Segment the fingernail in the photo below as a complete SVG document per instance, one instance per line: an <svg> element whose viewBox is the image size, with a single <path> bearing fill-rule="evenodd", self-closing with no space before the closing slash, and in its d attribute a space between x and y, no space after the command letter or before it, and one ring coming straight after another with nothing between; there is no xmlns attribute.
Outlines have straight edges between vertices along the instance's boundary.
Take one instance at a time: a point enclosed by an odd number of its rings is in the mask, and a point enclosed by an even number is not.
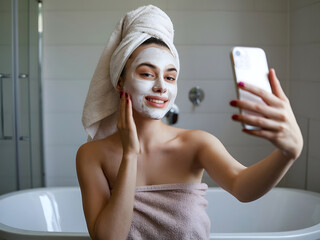
<svg viewBox="0 0 320 240"><path fill-rule="evenodd" d="M245 86L244 82L240 82L239 81L238 86L243 87Z"/></svg>
<svg viewBox="0 0 320 240"><path fill-rule="evenodd" d="M234 114L233 116L232 114L232 119L235 120L236 120L240 117L236 114Z"/></svg>
<svg viewBox="0 0 320 240"><path fill-rule="evenodd" d="M237 101L236 100L232 100L230 103L231 106L237 106Z"/></svg>

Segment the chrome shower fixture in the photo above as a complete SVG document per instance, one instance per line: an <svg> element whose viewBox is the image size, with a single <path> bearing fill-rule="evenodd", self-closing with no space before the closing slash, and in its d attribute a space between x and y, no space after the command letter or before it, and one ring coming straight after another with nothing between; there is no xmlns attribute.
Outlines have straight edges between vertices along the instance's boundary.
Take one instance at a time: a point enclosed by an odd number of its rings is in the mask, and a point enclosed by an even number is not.
<svg viewBox="0 0 320 240"><path fill-rule="evenodd" d="M178 122L179 110L178 106L175 103L165 116L168 124L171 125L172 125Z"/></svg>
<svg viewBox="0 0 320 240"><path fill-rule="evenodd" d="M199 106L202 101L203 101L204 97L204 91L198 86L194 87L189 91L189 99L193 104L195 106Z"/></svg>

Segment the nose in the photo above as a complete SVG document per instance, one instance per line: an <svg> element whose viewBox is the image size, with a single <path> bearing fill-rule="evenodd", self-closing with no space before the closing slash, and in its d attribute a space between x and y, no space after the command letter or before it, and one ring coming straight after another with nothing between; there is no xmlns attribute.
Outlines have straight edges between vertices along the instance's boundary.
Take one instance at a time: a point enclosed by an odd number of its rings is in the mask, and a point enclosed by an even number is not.
<svg viewBox="0 0 320 240"><path fill-rule="evenodd" d="M154 92L163 94L164 93L167 91L166 84L163 78L162 77L158 77L155 81L154 85L152 89Z"/></svg>

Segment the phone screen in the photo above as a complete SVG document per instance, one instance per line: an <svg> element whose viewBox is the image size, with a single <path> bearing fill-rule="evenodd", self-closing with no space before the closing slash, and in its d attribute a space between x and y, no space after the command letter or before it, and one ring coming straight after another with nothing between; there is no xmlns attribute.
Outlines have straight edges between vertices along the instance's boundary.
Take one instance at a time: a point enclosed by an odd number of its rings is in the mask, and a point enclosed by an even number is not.
<svg viewBox="0 0 320 240"><path fill-rule="evenodd" d="M263 89L268 92L272 93L272 92L268 77L269 69L268 67L266 55L263 49L259 48L247 47L233 47L231 51L231 59L234 75L236 85L237 95L238 99L248 101L253 101L258 103L265 104L261 98L255 95L238 88L238 82L244 82L252 84L258 87ZM257 113L245 110L240 109L241 114L245 114L258 115ZM252 126L244 124L245 129L259 129L256 127Z"/></svg>

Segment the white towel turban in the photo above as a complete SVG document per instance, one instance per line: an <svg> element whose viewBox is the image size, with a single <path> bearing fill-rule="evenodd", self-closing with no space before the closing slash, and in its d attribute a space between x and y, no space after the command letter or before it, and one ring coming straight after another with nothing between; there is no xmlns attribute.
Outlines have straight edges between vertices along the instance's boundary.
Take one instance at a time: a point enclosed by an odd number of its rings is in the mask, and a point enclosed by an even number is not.
<svg viewBox="0 0 320 240"><path fill-rule="evenodd" d="M82 123L89 136L87 140L97 139L101 139L113 134L116 130L117 114L119 106L119 95L116 90L116 86L121 73L128 59L134 50L146 40L152 37L162 40L170 49L176 60L178 66L176 66L179 72L179 59L177 51L173 43L174 33L173 25L169 17L160 9L154 6L144 6L129 12L122 18L113 31L106 46L103 51L96 68L92 79L90 85L84 106L82 117Z"/></svg>

